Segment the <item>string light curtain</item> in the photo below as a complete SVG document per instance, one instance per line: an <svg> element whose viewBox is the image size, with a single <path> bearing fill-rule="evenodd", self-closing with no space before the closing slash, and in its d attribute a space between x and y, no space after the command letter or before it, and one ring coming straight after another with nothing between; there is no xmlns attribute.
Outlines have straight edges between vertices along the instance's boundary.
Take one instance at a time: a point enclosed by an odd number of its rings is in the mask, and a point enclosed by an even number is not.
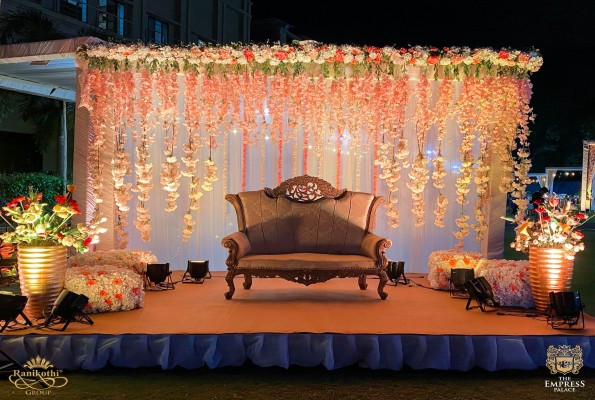
<svg viewBox="0 0 595 400"><path fill-rule="evenodd" d="M543 61L537 53L459 48L441 49L416 47L407 49L323 45L307 42L295 46L151 47L140 45L103 45L80 48L79 55L87 64L80 104L89 110L92 131L88 145L89 192L93 209L89 214L95 242L100 241L103 219L114 218L119 247L146 247L173 264L196 257L210 259L223 268L224 253L219 247L219 238L236 230L234 217L224 201L224 194L277 186L282 180L304 173L320 176L338 187L382 194L388 201L379 214L376 230L397 242L389 256L421 265L431 250L455 247L478 249L486 228L485 206L490 200L491 168L501 169L500 191L513 193L520 210L527 209L524 190L530 165L528 149L531 85L528 75L538 69ZM115 202L115 215L104 215L101 204L107 201ZM104 167L112 171L113 181L105 181ZM112 198L101 198L107 187L112 187Z"/></svg>

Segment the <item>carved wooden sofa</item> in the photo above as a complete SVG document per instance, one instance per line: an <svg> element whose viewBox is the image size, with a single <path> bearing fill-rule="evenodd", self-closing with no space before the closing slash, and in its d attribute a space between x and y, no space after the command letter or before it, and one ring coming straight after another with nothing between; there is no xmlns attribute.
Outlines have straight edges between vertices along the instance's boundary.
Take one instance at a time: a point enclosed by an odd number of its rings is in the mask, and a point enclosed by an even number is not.
<svg viewBox="0 0 595 400"><path fill-rule="evenodd" d="M385 249L391 247L391 241L370 232L373 227L377 208L385 199L371 194L334 189L327 181L305 175L287 180L273 190L267 188L257 191L242 192L236 195L227 195L226 199L235 207L239 231L223 238L222 245L230 251L226 262L228 269L226 279L230 290L224 295L229 301L235 293L234 276L244 275L244 289L250 289L253 276L270 278L278 277L308 286L334 278L358 277L359 288L363 290L367 289L366 278L370 274L379 277L378 293L383 301L389 295L383 291L387 282Z"/></svg>

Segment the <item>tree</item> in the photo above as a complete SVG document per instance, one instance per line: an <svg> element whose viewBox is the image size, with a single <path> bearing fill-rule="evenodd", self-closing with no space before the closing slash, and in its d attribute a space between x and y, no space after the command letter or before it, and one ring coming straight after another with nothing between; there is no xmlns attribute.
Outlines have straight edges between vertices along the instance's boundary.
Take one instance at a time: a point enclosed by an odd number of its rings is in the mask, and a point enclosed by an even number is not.
<svg viewBox="0 0 595 400"><path fill-rule="evenodd" d="M0 18L0 44L21 43L25 43L52 40L63 39L67 36L52 20L37 10L26 8L19 8L15 11L9 11L3 14Z"/></svg>

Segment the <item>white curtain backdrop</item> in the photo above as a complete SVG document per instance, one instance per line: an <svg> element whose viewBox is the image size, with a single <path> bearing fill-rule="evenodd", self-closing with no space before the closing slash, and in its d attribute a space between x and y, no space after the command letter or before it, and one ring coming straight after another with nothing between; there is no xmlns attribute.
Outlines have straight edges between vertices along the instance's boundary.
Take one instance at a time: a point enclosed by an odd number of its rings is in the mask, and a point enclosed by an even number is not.
<svg viewBox="0 0 595 400"><path fill-rule="evenodd" d="M126 229L130 232L128 249L138 248L155 252L160 262L170 262L170 268L176 270L185 269L187 260L209 260L211 270L225 270L226 251L220 243L223 237L237 230L235 211L224 199L223 184L223 131L218 138L218 148L213 151L212 157L217 166L219 179L211 192L205 192L200 201L200 211L192 211L193 220L198 221L189 242L182 243L183 216L188 209L188 178L182 176L176 211L164 212L166 193L159 184L161 163L165 161L164 132L157 123L155 143L151 144L149 161L154 165L153 178L154 186L150 193L150 200L145 202L151 216L151 242L143 242L138 231L132 222L135 218L136 194L130 202L129 224ZM415 228L412 207L411 191L405 186L410 169L402 169L398 187L400 227L389 231L384 207L379 207L374 233L392 239L393 245L387 252L388 259L405 261L407 272L427 272L427 259L431 252L443 249L452 249L457 241L451 232L457 229L454 221L461 213L461 205L456 202L455 183L460 163L458 150L462 137L456 122L451 120L442 144L442 154L445 158L447 174L442 192L449 200L444 221L445 228L434 226L434 213L438 191L429 180L424 193L426 224ZM242 132L229 131L227 193L241 192L242 176ZM344 142L341 159L341 187L356 191L356 153ZM261 147L249 147L247 158L247 190L261 190ZM373 189L373 147L363 139L361 153L361 191L371 193ZM330 137L326 131L327 147L324 152L322 178L336 185L336 137ZM265 186L272 188L277 187L277 148L270 139L266 141L265 172ZM183 155L180 145L188 139L183 116L184 102L184 76L179 76L179 137L175 154L179 161ZM104 169L105 204L114 202L109 194L112 182L109 173L112 147L108 145L103 155ZM283 146L283 180L292 177L292 157L293 141ZM417 150L415 130L411 122L407 122L404 133L409 142L409 162L413 161ZM465 208L471 224L475 223L473 211L476 197L476 185L471 182L468 198L470 202ZM431 161L435 157L437 131L433 128L429 131L426 151ZM298 134L297 175L303 175L303 139L301 128ZM308 175L317 176L318 160L311 148L308 159ZM474 241L476 231L472 231L465 241L465 250L480 251L483 246ZM203 162L209 158L209 147L203 147L198 152L201 182L205 171ZM133 166L136 158L130 131L128 133L126 148L131 155ZM377 195L388 197L385 181L378 179ZM416 100L413 93L407 109L407 119L413 114ZM431 81L433 92L432 102L436 101L438 88L442 81ZM80 152L75 155L75 165L83 165ZM410 84L414 87L416 83L415 74L416 69L412 69ZM494 157L493 169L492 175L498 170L498 157ZM84 171L76 170L75 181L81 182L81 175ZM496 186L492 188L492 196L501 197ZM454 81L458 97L462 83ZM136 178L134 172L126 180L134 184ZM428 166L430 177L434 167L430 162ZM227 209L227 217L223 218L223 208ZM478 151L477 145L473 153L477 159Z"/></svg>

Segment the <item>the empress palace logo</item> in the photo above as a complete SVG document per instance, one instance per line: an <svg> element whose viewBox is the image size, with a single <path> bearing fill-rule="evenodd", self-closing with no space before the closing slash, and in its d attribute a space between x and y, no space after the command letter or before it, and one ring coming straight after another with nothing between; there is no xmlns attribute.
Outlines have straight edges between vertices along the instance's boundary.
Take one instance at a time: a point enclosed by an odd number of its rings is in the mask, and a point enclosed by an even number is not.
<svg viewBox="0 0 595 400"><path fill-rule="evenodd" d="M33 395L46 394L50 394L52 389L64 387L68 382L67 378L60 375L63 371L55 369L53 365L47 360L39 356L32 358L23 365L24 369L18 369L13 371L8 379L19 389L26 390L26 394Z"/></svg>
<svg viewBox="0 0 595 400"><path fill-rule="evenodd" d="M557 347L550 346L547 351L547 358L546 365L550 370L551 374L563 374L555 381L545 380L545 388L552 388L554 392L576 392L580 389L585 387L585 380L574 380L569 376L564 376L570 373L577 374L583 365L582 350L580 346L572 347L568 345L562 345Z"/></svg>
<svg viewBox="0 0 595 400"><path fill-rule="evenodd" d="M567 345L562 345L557 348L553 346L548 347L546 365L550 370L552 374L560 373L564 375L569 373L578 374L579 370L583 366L582 351L581 347L577 345L574 349Z"/></svg>

